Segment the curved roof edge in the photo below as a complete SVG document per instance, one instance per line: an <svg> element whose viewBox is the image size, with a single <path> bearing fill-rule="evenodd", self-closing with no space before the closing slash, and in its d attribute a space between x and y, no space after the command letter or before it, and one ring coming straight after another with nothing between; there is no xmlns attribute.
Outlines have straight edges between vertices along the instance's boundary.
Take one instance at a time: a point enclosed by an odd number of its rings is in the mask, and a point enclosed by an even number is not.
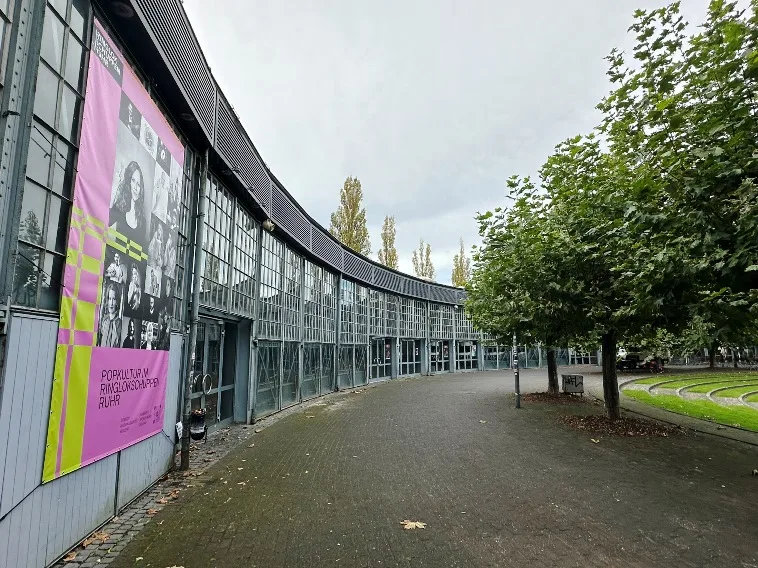
<svg viewBox="0 0 758 568"><path fill-rule="evenodd" d="M264 162L234 110L215 80L181 1L177 0L134 0L136 13L153 41L209 145L228 168L226 173L233 176L268 217L293 241L323 264L329 265L350 279L383 291L441 303L460 304L465 298L465 289L430 282L387 267L350 249L335 238L295 200Z"/></svg>

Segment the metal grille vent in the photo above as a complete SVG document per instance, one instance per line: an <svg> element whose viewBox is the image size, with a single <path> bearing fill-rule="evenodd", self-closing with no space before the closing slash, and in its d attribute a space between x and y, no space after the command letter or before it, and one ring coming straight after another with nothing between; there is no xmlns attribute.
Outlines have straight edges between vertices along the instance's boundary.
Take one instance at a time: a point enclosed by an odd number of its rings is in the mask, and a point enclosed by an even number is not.
<svg viewBox="0 0 758 568"><path fill-rule="evenodd" d="M342 254L343 250L332 238L320 229L312 227L312 244L311 249L318 257L335 267L342 270L343 264Z"/></svg>
<svg viewBox="0 0 758 568"><path fill-rule="evenodd" d="M344 254L345 261L344 272L361 280L364 282L370 283L372 274L372 266L367 262L356 255L346 250Z"/></svg>
<svg viewBox="0 0 758 568"><path fill-rule="evenodd" d="M190 29L181 7L176 0L137 0L137 4L144 15L147 24L154 34L196 113L210 139L213 135L214 110L216 86L201 53L196 38Z"/></svg>
<svg viewBox="0 0 758 568"><path fill-rule="evenodd" d="M310 247L310 223L296 207L291 202L287 196L277 187L273 185L272 190L272 198L271 213L272 219L300 242L307 247Z"/></svg>
<svg viewBox="0 0 758 568"><path fill-rule="evenodd" d="M271 184L270 180L254 152L252 145L240 123L233 114L226 100L220 93L217 118L217 134L216 147L232 168L237 169L239 177L252 193L257 201L266 211L270 211L271 204L270 200Z"/></svg>

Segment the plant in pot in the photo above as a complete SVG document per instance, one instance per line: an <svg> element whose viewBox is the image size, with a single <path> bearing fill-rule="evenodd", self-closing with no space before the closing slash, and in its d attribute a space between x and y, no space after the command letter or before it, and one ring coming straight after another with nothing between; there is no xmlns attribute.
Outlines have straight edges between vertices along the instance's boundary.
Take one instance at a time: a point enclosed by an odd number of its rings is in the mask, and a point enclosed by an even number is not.
<svg viewBox="0 0 758 568"><path fill-rule="evenodd" d="M200 440L204 438L208 429L205 424L206 410L203 408L192 410L190 416L190 437L194 440Z"/></svg>

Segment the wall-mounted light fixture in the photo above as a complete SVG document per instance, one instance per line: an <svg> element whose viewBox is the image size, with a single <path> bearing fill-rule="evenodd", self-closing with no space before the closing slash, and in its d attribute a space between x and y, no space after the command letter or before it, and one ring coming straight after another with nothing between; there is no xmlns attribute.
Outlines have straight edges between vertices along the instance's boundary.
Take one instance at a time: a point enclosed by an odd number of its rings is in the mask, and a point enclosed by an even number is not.
<svg viewBox="0 0 758 568"><path fill-rule="evenodd" d="M269 232L273 232L275 228L275 224L269 219L266 219L263 223L262 225L265 230Z"/></svg>

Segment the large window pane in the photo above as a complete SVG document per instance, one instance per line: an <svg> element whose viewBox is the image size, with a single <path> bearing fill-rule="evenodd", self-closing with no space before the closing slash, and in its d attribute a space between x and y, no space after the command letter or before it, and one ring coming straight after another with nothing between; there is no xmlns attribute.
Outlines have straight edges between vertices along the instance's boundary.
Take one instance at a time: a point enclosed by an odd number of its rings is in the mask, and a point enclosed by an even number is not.
<svg viewBox="0 0 758 568"><path fill-rule="evenodd" d="M69 203L52 194L50 198L49 217L47 225L46 247L51 250L62 253L65 253L69 212Z"/></svg>
<svg viewBox="0 0 758 568"><path fill-rule="evenodd" d="M35 121L33 124L31 134L27 160L27 177L33 179L43 185L48 185L49 167L52 150L51 140L52 140L53 133Z"/></svg>
<svg viewBox="0 0 758 568"><path fill-rule="evenodd" d="M59 118L60 120L58 130L67 140L75 141L78 130L78 118L80 114L79 109L81 100L77 94L72 90L68 86L64 85L60 103Z"/></svg>
<svg viewBox="0 0 758 568"><path fill-rule="evenodd" d="M16 257L13 285L14 304L32 307L36 306L37 300L38 267L43 258L44 254L42 250L23 243L18 243L17 258Z"/></svg>
<svg viewBox="0 0 758 568"><path fill-rule="evenodd" d="M63 45L65 29L64 24L50 10L46 10L40 56L56 71L60 70L61 61L63 50Z"/></svg>
<svg viewBox="0 0 758 568"><path fill-rule="evenodd" d="M71 29L82 41L86 40L90 0L73 0L69 21L70 20Z"/></svg>
<svg viewBox="0 0 758 568"><path fill-rule="evenodd" d="M45 208L47 196L47 191L28 180L25 185L22 203L22 208L19 227L19 238L30 243L38 245L42 245L43 241L43 230L45 218Z"/></svg>
<svg viewBox="0 0 758 568"><path fill-rule="evenodd" d="M81 82L83 75L83 71L85 56L85 52L81 43L71 34L68 43L64 77L75 89L81 92Z"/></svg>
<svg viewBox="0 0 758 568"><path fill-rule="evenodd" d="M59 306L59 301L62 285L61 286L65 257L58 255L54 255L46 252L44 264L44 272L41 276L40 296L39 307L43 309L53 310L57 310Z"/></svg>
<svg viewBox="0 0 758 568"><path fill-rule="evenodd" d="M56 150L52 186L53 191L62 196L70 199L72 191L73 163L76 150L59 137L56 144Z"/></svg>
<svg viewBox="0 0 758 568"><path fill-rule="evenodd" d="M53 127L55 120L56 103L58 91L58 79L52 71L44 64L40 64L38 74L36 89L34 108L34 114Z"/></svg>

